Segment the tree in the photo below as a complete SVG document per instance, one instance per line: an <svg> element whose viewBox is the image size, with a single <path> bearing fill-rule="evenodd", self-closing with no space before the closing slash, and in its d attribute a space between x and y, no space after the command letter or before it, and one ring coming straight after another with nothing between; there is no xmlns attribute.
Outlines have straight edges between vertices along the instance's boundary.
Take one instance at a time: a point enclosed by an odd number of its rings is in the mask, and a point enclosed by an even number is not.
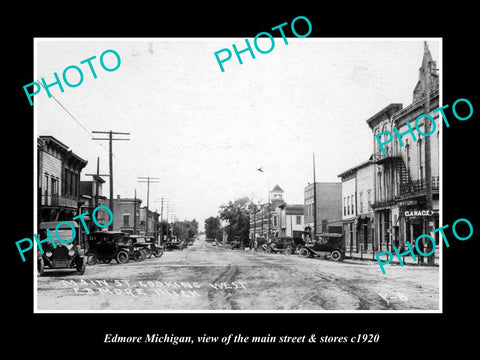
<svg viewBox="0 0 480 360"><path fill-rule="evenodd" d="M205 220L205 234L206 238L219 240L219 242L222 238L221 226L219 218L211 216Z"/></svg>
<svg viewBox="0 0 480 360"><path fill-rule="evenodd" d="M247 197L243 197L233 201L229 201L227 205L221 205L219 213L219 219L227 222L225 228L227 235L227 242L234 241L236 238L244 244L244 245L248 243L250 226L249 206L252 201Z"/></svg>

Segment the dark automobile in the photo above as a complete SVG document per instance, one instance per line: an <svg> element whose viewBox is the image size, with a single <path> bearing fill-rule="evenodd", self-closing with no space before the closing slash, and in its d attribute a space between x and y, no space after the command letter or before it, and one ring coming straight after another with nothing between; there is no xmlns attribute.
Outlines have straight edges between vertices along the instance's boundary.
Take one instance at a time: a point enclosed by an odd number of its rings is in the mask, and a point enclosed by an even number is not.
<svg viewBox="0 0 480 360"><path fill-rule="evenodd" d="M254 250L257 251L266 251L267 244L267 240L263 237L258 236L255 238L254 245Z"/></svg>
<svg viewBox="0 0 480 360"><path fill-rule="evenodd" d="M282 237L274 237L271 242L266 245L266 251L270 253L284 253L285 255L289 255L298 251L301 247L305 245L302 239L293 238L293 237L284 236Z"/></svg>
<svg viewBox="0 0 480 360"><path fill-rule="evenodd" d="M324 256L325 259L328 255L333 261L339 261L343 259L345 255L345 246L344 239L342 234L334 233L322 233L317 236L316 240L312 242L308 242L304 245L300 247L299 251L299 255L305 257L317 257Z"/></svg>
<svg viewBox="0 0 480 360"><path fill-rule="evenodd" d="M182 250L184 247L183 241L180 240L175 238L168 238L165 244L165 250L178 250L176 249Z"/></svg>
<svg viewBox="0 0 480 360"><path fill-rule="evenodd" d="M156 257L161 257L163 254L163 248L157 245L152 237L139 235L130 235L130 238L134 244L135 250L142 250L145 254L146 258L151 258L152 254Z"/></svg>
<svg viewBox="0 0 480 360"><path fill-rule="evenodd" d="M75 238L70 242L64 243L72 238L73 232L72 227L66 224L62 224L57 228L58 224L68 222L66 221L40 222L39 229L39 234L40 241L48 237L47 228L49 230L56 246L55 248L49 241L42 244L43 254L37 251L37 271L39 276L44 275L46 265L49 269L70 268L74 268L79 275L83 275L86 268L86 259L84 255L84 250L80 247L78 235L78 224L74 221L67 221L72 225L75 230ZM62 242L57 238L57 234L64 242Z"/></svg>
<svg viewBox="0 0 480 360"><path fill-rule="evenodd" d="M88 241L87 262L90 266L96 264L98 260L102 260L105 263L110 263L113 258L119 263L123 264L127 263L134 253L134 246L125 233L117 231L96 231L90 233L88 236Z"/></svg>
<svg viewBox="0 0 480 360"><path fill-rule="evenodd" d="M235 240L229 243L230 250L231 249L242 249L242 242L238 240Z"/></svg>

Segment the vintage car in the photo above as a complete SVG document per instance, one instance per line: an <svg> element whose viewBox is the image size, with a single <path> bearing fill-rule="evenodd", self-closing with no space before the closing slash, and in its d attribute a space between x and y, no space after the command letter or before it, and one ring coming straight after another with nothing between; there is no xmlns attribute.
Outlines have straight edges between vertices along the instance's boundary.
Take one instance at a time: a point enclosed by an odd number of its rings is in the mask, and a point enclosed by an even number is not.
<svg viewBox="0 0 480 360"><path fill-rule="evenodd" d="M284 253L285 255L289 255L294 253L300 249L305 244L302 239L299 239L287 236L281 237L274 237L266 246L266 252L271 253Z"/></svg>
<svg viewBox="0 0 480 360"><path fill-rule="evenodd" d="M39 276L44 275L46 265L49 269L74 268L79 275L83 275L86 269L86 259L84 255L84 250L80 248L79 237L79 225L74 221L53 221L40 223L38 236L40 240L48 238L47 228L48 229L55 244L55 247L49 242L42 243L43 255L37 246L37 272ZM66 224L67 222L71 224L75 230L75 235L73 240L69 241L73 236L73 232L72 227ZM64 241L62 242L57 238L57 234ZM60 223L65 223L59 226Z"/></svg>
<svg viewBox="0 0 480 360"><path fill-rule="evenodd" d="M153 237L141 235L130 235L129 238L131 239L135 249L135 251L143 251L147 259L151 258L152 254L156 257L161 257L163 254L163 247L158 246L155 242Z"/></svg>
<svg viewBox="0 0 480 360"><path fill-rule="evenodd" d="M259 251L261 252L266 251L267 242L266 238L261 236L260 236L255 237L255 238L253 247L255 251Z"/></svg>
<svg viewBox="0 0 480 360"><path fill-rule="evenodd" d="M323 233L316 236L316 241L308 242L304 245L299 248L298 254L303 257L322 257L327 258L328 256L331 260L338 261L343 260L345 253L345 247L344 238L342 234L334 233Z"/></svg>
<svg viewBox="0 0 480 360"><path fill-rule="evenodd" d="M128 262L130 258L134 258L134 254L135 250L133 245L127 234L119 231L97 231L89 233L88 237L88 250L86 254L87 258L87 262L90 266L96 264L100 259L105 263L110 263L113 258L119 263L124 264ZM137 257L140 253L136 253Z"/></svg>

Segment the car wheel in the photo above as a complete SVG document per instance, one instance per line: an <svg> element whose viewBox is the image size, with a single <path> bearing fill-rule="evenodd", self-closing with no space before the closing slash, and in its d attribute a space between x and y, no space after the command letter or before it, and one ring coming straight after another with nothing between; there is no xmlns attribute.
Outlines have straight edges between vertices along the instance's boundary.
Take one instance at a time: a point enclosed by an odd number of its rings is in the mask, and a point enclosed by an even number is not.
<svg viewBox="0 0 480 360"><path fill-rule="evenodd" d="M155 251L154 256L158 258L162 256L164 252L163 248L157 248L156 253Z"/></svg>
<svg viewBox="0 0 480 360"><path fill-rule="evenodd" d="M124 264L128 262L129 258L129 256L127 252L122 250L117 253L116 258L117 263Z"/></svg>
<svg viewBox="0 0 480 360"><path fill-rule="evenodd" d="M145 260L146 256L145 257L145 252L142 250L137 250L135 251L134 252L134 260L138 262Z"/></svg>
<svg viewBox="0 0 480 360"><path fill-rule="evenodd" d="M287 246L284 251L284 254L288 256L292 254L293 252L293 250L291 246Z"/></svg>
<svg viewBox="0 0 480 360"><path fill-rule="evenodd" d="M97 258L95 254L90 253L90 254L85 255L87 256L87 264L91 266L91 265L95 265L97 262Z"/></svg>
<svg viewBox="0 0 480 360"><path fill-rule="evenodd" d="M45 267L43 258L39 258L41 259L37 259L37 275L39 276L43 276Z"/></svg>
<svg viewBox="0 0 480 360"><path fill-rule="evenodd" d="M272 253L273 251L273 249L269 246L267 246L266 251L268 253Z"/></svg>
<svg viewBox="0 0 480 360"><path fill-rule="evenodd" d="M310 256L310 251L305 248L301 248L299 251L299 255L306 258Z"/></svg>
<svg viewBox="0 0 480 360"><path fill-rule="evenodd" d="M342 256L342 253L338 250L333 250L330 255L330 257L333 261L337 261L341 260Z"/></svg>
<svg viewBox="0 0 480 360"><path fill-rule="evenodd" d="M77 262L76 270L78 275L83 275L85 272L87 263L85 258L79 258Z"/></svg>
<svg viewBox="0 0 480 360"><path fill-rule="evenodd" d="M149 259L150 259L152 255L152 251L148 248L146 248L145 250L144 248L146 258Z"/></svg>

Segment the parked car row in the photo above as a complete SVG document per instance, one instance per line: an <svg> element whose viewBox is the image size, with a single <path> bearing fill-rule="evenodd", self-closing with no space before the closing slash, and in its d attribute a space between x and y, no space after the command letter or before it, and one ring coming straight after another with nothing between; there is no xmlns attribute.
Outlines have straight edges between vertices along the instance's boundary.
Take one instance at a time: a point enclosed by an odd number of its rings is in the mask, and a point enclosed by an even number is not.
<svg viewBox="0 0 480 360"><path fill-rule="evenodd" d="M104 263L110 263L114 258L117 263L124 264L131 260L138 261L142 261L152 256L159 257L163 255L163 248L157 245L153 238L140 235L132 235L117 231L97 231L88 234L88 249L86 255L88 265L94 265L100 261Z"/></svg>
<svg viewBox="0 0 480 360"><path fill-rule="evenodd" d="M136 261L142 261L152 256L161 257L164 251L163 247L156 244L154 238L140 235L133 235L117 231L99 231L91 232L87 237L86 249L80 247L78 225L75 221L42 222L39 227L39 235L42 240L46 239L50 236L55 244L54 246L51 241L46 241L42 243L43 252L37 251L37 272L40 276L44 274L46 267L50 269L69 268L75 269L78 275L83 275L87 265L94 265L101 261L104 263L110 263L113 259L120 264L124 264L131 260Z"/></svg>
<svg viewBox="0 0 480 360"><path fill-rule="evenodd" d="M258 237L255 239L254 250L269 253L282 253L286 255L296 254L302 257L317 257L330 258L331 260L338 261L342 260L345 256L345 246L343 236L342 234L332 233L322 233L313 241L306 242L300 239L289 237L275 237L269 242L263 237Z"/></svg>

